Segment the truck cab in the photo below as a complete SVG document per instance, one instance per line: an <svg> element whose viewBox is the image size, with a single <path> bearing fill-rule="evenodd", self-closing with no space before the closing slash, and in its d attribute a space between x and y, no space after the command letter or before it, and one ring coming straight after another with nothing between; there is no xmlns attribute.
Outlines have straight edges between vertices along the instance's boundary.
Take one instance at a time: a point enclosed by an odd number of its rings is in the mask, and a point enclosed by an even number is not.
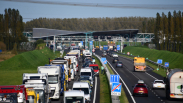
<svg viewBox="0 0 183 103"><path fill-rule="evenodd" d="M23 76L23 84L24 84L26 88L30 88L34 90L35 90L37 96L38 94L39 96L39 102L44 103L49 103L50 101L49 96L50 98L51 89L48 83L48 74L44 73L24 73Z"/></svg>
<svg viewBox="0 0 183 103"><path fill-rule="evenodd" d="M73 85L72 90L79 90L84 91L84 97L87 102L90 102L91 101L90 96L91 98L91 91L89 83L85 82L74 82Z"/></svg>
<svg viewBox="0 0 183 103"><path fill-rule="evenodd" d="M8 86L0 86L0 102L3 102L1 101L6 102L14 102L12 103L16 102L14 103L18 102L16 103L22 103L26 102L27 98L27 96L26 89L24 85L12 85Z"/></svg>
<svg viewBox="0 0 183 103"><path fill-rule="evenodd" d="M66 91L64 92L64 96L63 103L85 103L85 100L84 91L78 90L69 90L71 91Z"/></svg>
<svg viewBox="0 0 183 103"><path fill-rule="evenodd" d="M60 94L62 90L61 89L61 73L62 75L61 70L61 66L39 66L38 69L38 73L47 73L48 75L48 83L51 88L51 94L50 98L53 99L58 99L60 98Z"/></svg>

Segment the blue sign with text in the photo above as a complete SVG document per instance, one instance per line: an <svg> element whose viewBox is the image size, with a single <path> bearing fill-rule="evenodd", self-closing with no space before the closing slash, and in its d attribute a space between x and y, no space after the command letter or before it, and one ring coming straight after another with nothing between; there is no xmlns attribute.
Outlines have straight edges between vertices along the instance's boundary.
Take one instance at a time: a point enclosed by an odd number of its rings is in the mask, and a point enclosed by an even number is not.
<svg viewBox="0 0 183 103"><path fill-rule="evenodd" d="M101 61L105 64L107 64L107 62L106 58L101 58Z"/></svg>
<svg viewBox="0 0 183 103"><path fill-rule="evenodd" d="M119 83L119 75L110 75L110 83L115 83L113 82L118 83Z"/></svg>
<svg viewBox="0 0 183 103"><path fill-rule="evenodd" d="M117 50L120 50L120 45L117 45Z"/></svg>
<svg viewBox="0 0 183 103"><path fill-rule="evenodd" d="M83 41L80 41L81 45L83 45Z"/></svg>
<svg viewBox="0 0 183 103"><path fill-rule="evenodd" d="M162 64L163 60L162 59L158 59L157 62L158 64Z"/></svg>
<svg viewBox="0 0 183 103"><path fill-rule="evenodd" d="M167 67L169 67L169 62L165 62L164 66Z"/></svg>
<svg viewBox="0 0 183 103"><path fill-rule="evenodd" d="M90 45L93 45L93 41L90 41Z"/></svg>

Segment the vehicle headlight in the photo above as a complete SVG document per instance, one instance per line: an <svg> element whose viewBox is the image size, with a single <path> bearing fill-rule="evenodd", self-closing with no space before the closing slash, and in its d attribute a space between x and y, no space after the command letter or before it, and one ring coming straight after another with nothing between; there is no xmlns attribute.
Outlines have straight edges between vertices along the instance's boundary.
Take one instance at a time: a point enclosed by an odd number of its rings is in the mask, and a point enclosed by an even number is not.
<svg viewBox="0 0 183 103"><path fill-rule="evenodd" d="M3 98L0 97L0 101L3 101Z"/></svg>
<svg viewBox="0 0 183 103"><path fill-rule="evenodd" d="M4 96L3 101L6 101L6 98Z"/></svg>

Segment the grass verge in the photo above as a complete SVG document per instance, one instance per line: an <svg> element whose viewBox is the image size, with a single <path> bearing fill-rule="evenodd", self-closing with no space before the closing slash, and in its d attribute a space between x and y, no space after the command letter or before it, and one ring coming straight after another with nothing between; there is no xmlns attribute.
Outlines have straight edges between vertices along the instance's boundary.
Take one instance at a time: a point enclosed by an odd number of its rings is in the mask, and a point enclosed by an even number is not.
<svg viewBox="0 0 183 103"><path fill-rule="evenodd" d="M121 92L121 96L119 96L120 102L121 103L129 103L128 99L127 98L123 88L122 88ZM106 65L110 73L110 74L114 74L114 73L108 64Z"/></svg>
<svg viewBox="0 0 183 103"><path fill-rule="evenodd" d="M53 59L60 56L60 53L56 51L54 54L49 48L45 48L40 50L35 50L27 52L22 53L15 56L11 58L4 61L0 62L0 74L1 72L0 79L0 85L18 85L22 84L22 74L25 73L37 73L37 68L38 66L42 66L46 64L48 64L48 58Z"/></svg>
<svg viewBox="0 0 183 103"><path fill-rule="evenodd" d="M101 68L100 70L99 76L100 80L100 103L112 103L111 97L110 88L108 84L109 84L108 81L107 76L102 74L101 73ZM102 65L97 57L93 56L95 59L96 64L100 65L99 66L99 69Z"/></svg>

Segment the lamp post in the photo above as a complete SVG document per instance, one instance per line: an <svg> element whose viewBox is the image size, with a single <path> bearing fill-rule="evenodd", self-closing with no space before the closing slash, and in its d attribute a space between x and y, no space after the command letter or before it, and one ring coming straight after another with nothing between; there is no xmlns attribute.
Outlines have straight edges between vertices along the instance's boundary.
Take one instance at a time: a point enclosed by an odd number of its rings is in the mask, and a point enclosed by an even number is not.
<svg viewBox="0 0 183 103"><path fill-rule="evenodd" d="M166 41L165 35L163 39L164 41L164 51L165 49L165 39Z"/></svg>

